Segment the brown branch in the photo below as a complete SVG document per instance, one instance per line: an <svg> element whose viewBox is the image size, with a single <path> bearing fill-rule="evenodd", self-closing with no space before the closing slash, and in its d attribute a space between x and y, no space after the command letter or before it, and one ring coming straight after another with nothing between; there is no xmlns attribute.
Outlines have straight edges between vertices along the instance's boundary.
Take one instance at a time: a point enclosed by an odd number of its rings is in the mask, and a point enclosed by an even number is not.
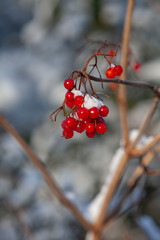
<svg viewBox="0 0 160 240"><path fill-rule="evenodd" d="M111 83L120 84L124 85L137 87L144 88L144 87L150 89L156 96L160 98L160 89L152 84L144 82L140 82L140 81L138 82L134 81L134 82L126 80L118 79L103 79L103 78L101 79L93 76L89 74L88 73L89 78L93 81L100 82L102 81L104 83Z"/></svg>
<svg viewBox="0 0 160 240"><path fill-rule="evenodd" d="M140 156L146 153L147 152L157 144L160 140L160 132L156 134L151 142L147 144L139 149L137 148L132 150L131 155L134 156Z"/></svg>
<svg viewBox="0 0 160 240"><path fill-rule="evenodd" d="M122 44L121 59L120 63L123 69L123 72L121 76L121 79L125 80L126 79L127 71L127 61L129 44L131 28L131 24L132 16L134 5L135 0L128 0L127 8L126 13L125 22L123 31ZM117 96L119 105L121 121L122 130L123 138L125 143L125 147L129 144L128 127L127 119L127 115L126 108L127 110L126 94L126 90L125 86L119 85L118 88Z"/></svg>
<svg viewBox="0 0 160 240"><path fill-rule="evenodd" d="M45 180L49 186L52 191L63 205L69 209L79 221L85 229L94 231L92 224L87 221L82 215L76 207L76 206L69 201L64 195L58 186L55 180L51 177L49 173L46 169L44 165L31 150L29 146L27 144L21 137L12 127L5 118L1 115L0 116L0 123L4 129L14 137L21 146L25 152L32 161L40 171L42 174Z"/></svg>
<svg viewBox="0 0 160 240"><path fill-rule="evenodd" d="M153 150L149 152L143 157L141 161L141 165L137 166L137 167L129 179L127 185L130 187L132 187L140 176L145 172L145 168L149 165L155 156L155 153L156 155L158 151L159 153L160 147L158 147Z"/></svg>

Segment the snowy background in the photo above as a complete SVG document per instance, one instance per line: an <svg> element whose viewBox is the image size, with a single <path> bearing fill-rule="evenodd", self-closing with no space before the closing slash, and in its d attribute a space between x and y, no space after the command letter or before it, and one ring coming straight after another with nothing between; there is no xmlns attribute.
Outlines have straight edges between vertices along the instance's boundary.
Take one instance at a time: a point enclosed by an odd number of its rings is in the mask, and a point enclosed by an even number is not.
<svg viewBox="0 0 160 240"><path fill-rule="evenodd" d="M60 123L62 119L62 115L54 127L49 119L50 113L60 106L63 100L65 92L63 82L74 69L81 69L91 53L90 47L82 47L88 40L105 40L119 44L121 40L126 6L126 0L44 0L0 0L0 111L11 123L28 143L40 159L47 165L66 195L72 198L83 212L87 214L87 210L91 200L95 197L108 172L108 168L114 154L119 146L120 136L119 112L113 95L105 85L106 93L112 97L104 100L111 111L107 120L108 132L103 136L98 136L94 139L89 139L83 134L79 135L68 141L61 137ZM0 129L0 240L68 240L85 240L85 232L74 218L56 199L44 181L39 171L35 168L19 146L10 136ZM135 74L131 66L128 70L128 79L152 82L156 84L160 84L160 5L158 0L138 0L136 4L133 16L133 25L131 37L131 47L136 59L142 64L141 70ZM147 239L156 240L160 239L160 209L159 205L160 195L158 191L142 204L140 216L136 218L134 210L114 222L106 234L106 239L113 240L122 240L129 232L134 239ZM129 125L131 129L138 127L141 120L147 111L152 100L152 93L147 90L128 88L129 111L128 115ZM156 134L160 128L159 115L160 109L158 109L152 124L145 134ZM160 177L152 177L147 182L146 193L159 187L158 182ZM27 236L23 229L19 214L31 233ZM157 162L153 165L160 168L157 155ZM131 165L136 165L136 158Z"/></svg>

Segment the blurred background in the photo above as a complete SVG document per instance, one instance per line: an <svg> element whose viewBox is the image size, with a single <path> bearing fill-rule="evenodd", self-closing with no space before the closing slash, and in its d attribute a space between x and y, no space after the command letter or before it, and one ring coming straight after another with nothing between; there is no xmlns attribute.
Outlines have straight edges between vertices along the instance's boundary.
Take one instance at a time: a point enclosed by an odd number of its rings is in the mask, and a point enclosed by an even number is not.
<svg viewBox="0 0 160 240"><path fill-rule="evenodd" d="M98 192L107 174L109 164L119 144L121 134L118 108L113 93L105 85L105 91L111 98L103 100L111 110L106 122L109 131L103 136L97 136L93 139L89 139L83 134L77 134L72 140L66 140L61 137L61 130L60 126L63 116L59 116L57 123L53 125L49 119L50 114L61 105L65 92L63 82L73 70L82 69L89 56L96 50L98 46L88 43L92 41L106 41L117 44L121 44L122 33L127 0L9 0L0 0L0 111L18 131L31 147L40 159L46 164L66 195L85 213L90 202ZM26 156L13 138L0 128L0 240L66 240L85 239L85 231L68 211L56 199L44 181L40 173ZM158 0L140 0L135 2L130 46L132 53L131 61L128 67L128 79L147 81L158 85L160 81L160 4ZM144 219L135 220L135 212L131 211L115 222L106 234L104 239L114 240L128 239L124 237L130 234L133 239L147 239L156 240L160 239L160 217L159 193L157 189L156 194L152 194L148 201L143 202L143 211L140 207ZM137 128L148 109L154 95L148 90L128 87L128 115L129 125L131 129ZM160 109L158 109L152 124L145 134L156 134L160 128L159 114ZM150 177L147 181L146 193L159 188L159 177ZM104 78L106 69L102 61L102 75ZM159 167L159 156L157 156L154 166ZM135 63L141 63L140 69L135 69ZM151 226L149 233L145 230ZM116 60L119 61L119 53ZM132 164L136 164L136 158Z"/></svg>

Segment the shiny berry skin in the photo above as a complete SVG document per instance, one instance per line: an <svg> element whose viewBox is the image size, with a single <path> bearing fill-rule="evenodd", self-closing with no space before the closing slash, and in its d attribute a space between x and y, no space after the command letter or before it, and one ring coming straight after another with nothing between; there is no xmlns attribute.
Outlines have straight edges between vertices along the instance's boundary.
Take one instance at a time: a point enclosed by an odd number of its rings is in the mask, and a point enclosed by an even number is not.
<svg viewBox="0 0 160 240"><path fill-rule="evenodd" d="M94 123L86 123L85 130L86 128L86 132L90 132L88 133L95 131L95 127Z"/></svg>
<svg viewBox="0 0 160 240"><path fill-rule="evenodd" d="M66 100L71 101L71 102L74 101L74 93L73 93L70 91L68 91L65 95Z"/></svg>
<svg viewBox="0 0 160 240"><path fill-rule="evenodd" d="M123 70L124 69L120 66L122 65L117 65L114 67L114 71L116 76L120 76L122 74Z"/></svg>
<svg viewBox="0 0 160 240"><path fill-rule="evenodd" d="M75 99L75 104L77 107L81 107L83 102L84 102L84 97L82 96L76 96Z"/></svg>
<svg viewBox="0 0 160 240"><path fill-rule="evenodd" d="M69 107L71 110L73 108L75 104L74 101L70 101L66 100L66 104L68 108Z"/></svg>
<svg viewBox="0 0 160 240"><path fill-rule="evenodd" d="M66 124L69 128L74 129L76 127L77 123L76 119L72 117L68 117L66 120Z"/></svg>
<svg viewBox="0 0 160 240"><path fill-rule="evenodd" d="M98 123L96 127L96 131L100 134L104 134L107 130L107 128L105 124L103 123Z"/></svg>
<svg viewBox="0 0 160 240"><path fill-rule="evenodd" d="M99 115L103 117L106 117L108 115L109 111L108 107L104 105L100 107L99 111Z"/></svg>
<svg viewBox="0 0 160 240"><path fill-rule="evenodd" d="M94 137L96 133L96 131L91 132L87 132L86 130L86 134L88 138L94 138Z"/></svg>
<svg viewBox="0 0 160 240"><path fill-rule="evenodd" d="M90 117L88 117L82 120L86 125L86 123L90 123L92 120L92 118Z"/></svg>
<svg viewBox="0 0 160 240"><path fill-rule="evenodd" d="M72 90L74 86L74 81L71 79L66 79L64 82L64 87L69 90Z"/></svg>
<svg viewBox="0 0 160 240"><path fill-rule="evenodd" d="M135 62L133 66L133 70L136 72L140 70L141 66L141 65L138 61L136 62Z"/></svg>
<svg viewBox="0 0 160 240"><path fill-rule="evenodd" d="M89 114L87 109L83 107L82 107L78 109L77 114L79 118L83 119L87 118Z"/></svg>
<svg viewBox="0 0 160 240"><path fill-rule="evenodd" d="M73 137L74 133L72 129L69 130L71 131L66 131L64 130L62 134L63 134L63 136L67 139L69 139Z"/></svg>
<svg viewBox="0 0 160 240"><path fill-rule="evenodd" d="M74 130L79 133L82 133L85 129L85 123L82 121L77 121L77 124Z"/></svg>
<svg viewBox="0 0 160 240"><path fill-rule="evenodd" d="M89 111L89 118L90 116L93 120L93 118L97 118L99 115L99 111L97 107L93 107L87 111Z"/></svg>
<svg viewBox="0 0 160 240"><path fill-rule="evenodd" d="M115 76L114 68L112 67L111 67L107 69L106 73L106 77L111 79L112 78L116 77Z"/></svg>
<svg viewBox="0 0 160 240"><path fill-rule="evenodd" d="M72 129L71 128L67 126L66 121L67 120L64 120L61 125L64 131L68 132Z"/></svg>

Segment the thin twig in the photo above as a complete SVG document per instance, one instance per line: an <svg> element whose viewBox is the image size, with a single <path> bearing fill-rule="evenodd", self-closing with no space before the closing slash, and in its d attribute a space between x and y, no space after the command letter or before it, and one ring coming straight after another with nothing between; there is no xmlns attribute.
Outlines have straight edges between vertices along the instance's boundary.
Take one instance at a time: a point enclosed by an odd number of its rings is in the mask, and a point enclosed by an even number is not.
<svg viewBox="0 0 160 240"><path fill-rule="evenodd" d="M76 207L76 206L69 201L64 195L58 186L55 180L51 177L49 173L46 169L44 165L31 150L29 146L27 144L21 137L12 127L5 118L1 115L0 116L0 123L4 129L14 137L21 146L25 152L32 161L40 171L52 191L63 205L67 207L74 215L79 221L85 229L91 230L93 231L94 229L92 225L92 224L87 221Z"/></svg>
<svg viewBox="0 0 160 240"><path fill-rule="evenodd" d="M126 80L118 79L101 79L97 77L93 76L89 74L88 73L89 78L93 81L99 82L103 81L103 83L111 83L120 84L124 85L137 87L144 88L144 87L150 89L156 96L160 98L160 89L154 85L149 83L143 82L138 81L140 82L133 81L135 82Z"/></svg>

